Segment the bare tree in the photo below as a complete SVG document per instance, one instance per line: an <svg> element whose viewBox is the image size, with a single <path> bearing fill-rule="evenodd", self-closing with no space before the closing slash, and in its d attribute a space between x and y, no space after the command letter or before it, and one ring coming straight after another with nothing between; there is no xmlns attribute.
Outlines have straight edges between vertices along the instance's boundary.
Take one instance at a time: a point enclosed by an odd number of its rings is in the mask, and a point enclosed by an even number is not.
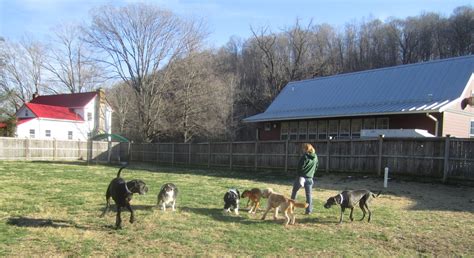
<svg viewBox="0 0 474 258"><path fill-rule="evenodd" d="M45 63L45 68L49 71L52 76L51 81L56 84L56 88L49 86L53 91L77 93L94 90L98 85L104 81L104 77L97 63L93 60L91 51L87 49L84 43L80 38L80 30L78 26L68 24L59 26L55 30L55 35L48 59Z"/></svg>
<svg viewBox="0 0 474 258"><path fill-rule="evenodd" d="M162 101L168 91L164 88L167 75L171 69L161 69L166 66L171 67L174 60L197 48L200 44L204 36L202 24L183 20L168 11L160 9L153 5L139 4L132 4L121 8L105 6L96 10L92 13L92 23L89 28L84 30L86 35L85 40L94 47L105 53L107 58L102 61L107 63L120 78L134 90L137 100L137 108L139 120L138 126L143 140L148 141L156 140L159 134L159 122L163 106Z"/></svg>
<svg viewBox="0 0 474 258"><path fill-rule="evenodd" d="M42 80L43 70L43 66L45 58L45 48L42 43L30 40L24 40L19 44L11 43L7 43L5 47L4 58L4 81L2 84L3 91L8 93L13 97L9 100L16 111L24 103L30 101L32 98L34 93L40 93L46 88Z"/></svg>

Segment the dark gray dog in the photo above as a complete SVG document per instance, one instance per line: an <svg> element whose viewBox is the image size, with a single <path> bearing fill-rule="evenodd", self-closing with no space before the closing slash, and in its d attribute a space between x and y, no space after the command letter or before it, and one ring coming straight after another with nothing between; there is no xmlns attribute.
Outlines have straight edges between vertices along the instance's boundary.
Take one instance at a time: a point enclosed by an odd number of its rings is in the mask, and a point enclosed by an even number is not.
<svg viewBox="0 0 474 258"><path fill-rule="evenodd" d="M130 223L133 223L135 220L133 211L130 205L130 202L134 193L144 194L148 192L148 188L145 183L141 180L137 180L137 179L127 182L122 178L120 177L121 171L126 167L121 167L118 172L116 177L110 183L107 189L106 194L106 207L104 211L101 215L102 218L109 210L110 206L110 198L111 196L117 206L116 225L115 223L116 229L121 229L121 208L124 207L128 209L131 212Z"/></svg>
<svg viewBox="0 0 474 258"><path fill-rule="evenodd" d="M364 214L360 220L361 221L364 219L366 214L366 209L368 213L368 223L371 219L371 212L368 206L371 199L379 196L381 192L375 194L368 190L354 190L352 191L344 191L337 195L329 198L324 206L327 209L334 205L340 205L341 209L339 223L342 223L343 214L346 208L351 208L350 217L351 221L353 221L353 214L354 206L358 204Z"/></svg>

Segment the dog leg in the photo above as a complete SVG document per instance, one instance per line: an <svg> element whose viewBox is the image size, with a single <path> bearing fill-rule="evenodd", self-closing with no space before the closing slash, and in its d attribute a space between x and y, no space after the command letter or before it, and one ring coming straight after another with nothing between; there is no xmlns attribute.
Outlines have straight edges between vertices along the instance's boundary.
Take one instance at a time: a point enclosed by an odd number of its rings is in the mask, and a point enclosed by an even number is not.
<svg viewBox="0 0 474 258"><path fill-rule="evenodd" d="M109 211L110 205L110 200L108 197L106 200L106 205L105 209L101 215L100 216L100 217L104 217L106 213L110 212Z"/></svg>
<svg viewBox="0 0 474 258"><path fill-rule="evenodd" d="M360 201L359 205L363 213L363 215L361 219L358 221L362 221L365 217L366 213L366 211L364 207L365 203L361 202Z"/></svg>
<svg viewBox="0 0 474 258"><path fill-rule="evenodd" d="M265 220L265 218L267 214L270 210L271 208L269 204L267 207L267 208L262 217L261 220Z"/></svg>
<svg viewBox="0 0 474 258"><path fill-rule="evenodd" d="M285 226L289 226L288 225L290 221L290 218L286 209L284 212L285 220L286 218L285 222Z"/></svg>
<svg viewBox="0 0 474 258"><path fill-rule="evenodd" d="M280 208L279 206L275 208L274 216L274 220L277 220L278 218L279 207Z"/></svg>
<svg viewBox="0 0 474 258"><path fill-rule="evenodd" d="M345 210L345 208L341 207L340 217L339 222L339 224L341 224L343 219L343 214Z"/></svg>
<svg viewBox="0 0 474 258"><path fill-rule="evenodd" d="M353 212L354 208L351 208L350 217L351 223L354 219L353 218Z"/></svg>
<svg viewBox="0 0 474 258"><path fill-rule="evenodd" d="M117 206L116 221L116 229L122 229L121 224L121 207Z"/></svg>
<svg viewBox="0 0 474 258"><path fill-rule="evenodd" d="M136 222L135 221L134 211L132 209L129 203L127 203L126 207L130 212L131 214L129 222L132 223Z"/></svg>
<svg viewBox="0 0 474 258"><path fill-rule="evenodd" d="M367 208L368 214L368 222L370 222L371 218L371 212L366 202L365 205L364 203L366 210Z"/></svg>
<svg viewBox="0 0 474 258"><path fill-rule="evenodd" d="M175 210L176 201L173 201L172 204L172 211L176 211Z"/></svg>
<svg viewBox="0 0 474 258"><path fill-rule="evenodd" d="M164 201L162 203L162 210L165 211L166 211L166 205Z"/></svg>

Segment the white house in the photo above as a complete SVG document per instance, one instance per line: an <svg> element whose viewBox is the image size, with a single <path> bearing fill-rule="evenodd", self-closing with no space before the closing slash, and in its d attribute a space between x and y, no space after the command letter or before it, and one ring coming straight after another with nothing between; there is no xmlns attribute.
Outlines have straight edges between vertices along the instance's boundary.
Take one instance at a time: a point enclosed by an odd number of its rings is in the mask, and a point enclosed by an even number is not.
<svg viewBox="0 0 474 258"><path fill-rule="evenodd" d="M16 137L21 138L47 139L68 140L86 140L92 136L103 133L111 133L112 119L112 107L106 102L104 91L100 89L94 92L67 94L36 96L29 102L24 104L16 114L17 120Z"/></svg>

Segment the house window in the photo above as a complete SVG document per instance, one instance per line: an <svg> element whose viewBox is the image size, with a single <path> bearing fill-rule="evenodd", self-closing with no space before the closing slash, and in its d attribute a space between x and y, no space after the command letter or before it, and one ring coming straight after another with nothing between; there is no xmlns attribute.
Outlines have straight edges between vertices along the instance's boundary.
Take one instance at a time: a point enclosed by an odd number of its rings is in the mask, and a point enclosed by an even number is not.
<svg viewBox="0 0 474 258"><path fill-rule="evenodd" d="M298 122L290 122L290 126L289 133L290 131L289 139L291 140L295 140L297 139L298 127Z"/></svg>
<svg viewBox="0 0 474 258"><path fill-rule="evenodd" d="M45 136L47 137L51 137L51 130L45 130Z"/></svg>
<svg viewBox="0 0 474 258"><path fill-rule="evenodd" d="M35 138L35 129L31 129L29 130L30 138Z"/></svg>
<svg viewBox="0 0 474 258"><path fill-rule="evenodd" d="M72 131L68 131L68 139L71 140L73 139L73 132Z"/></svg>
<svg viewBox="0 0 474 258"><path fill-rule="evenodd" d="M318 139L326 139L327 137L327 120L323 120L318 122Z"/></svg>
<svg viewBox="0 0 474 258"><path fill-rule="evenodd" d="M264 130L267 131L271 131L271 123L265 123L264 126Z"/></svg>
<svg viewBox="0 0 474 258"><path fill-rule="evenodd" d="M338 129L339 121L337 120L329 120L328 127L328 132L329 137L332 137L332 139L336 139L338 135Z"/></svg>
<svg viewBox="0 0 474 258"><path fill-rule="evenodd" d="M92 114L93 113L89 112L87 114L87 121L92 121Z"/></svg>
<svg viewBox="0 0 474 258"><path fill-rule="evenodd" d="M281 135L280 139L283 140L287 140L288 138L288 134L289 126L288 122L282 122L281 125Z"/></svg>
<svg viewBox="0 0 474 258"><path fill-rule="evenodd" d="M350 119L343 119L345 120L340 120L339 137L339 138L343 139L347 139L350 138L350 128L351 130L350 123Z"/></svg>
<svg viewBox="0 0 474 258"><path fill-rule="evenodd" d="M351 125L351 137L354 138L360 138L360 134L362 123L362 119L353 119Z"/></svg>
<svg viewBox="0 0 474 258"><path fill-rule="evenodd" d="M298 140L306 140L307 138L307 122L305 121L301 121L299 122L298 135Z"/></svg>
<svg viewBox="0 0 474 258"><path fill-rule="evenodd" d="M377 118L377 122L376 127L378 129L389 129L389 119L387 118Z"/></svg>
<svg viewBox="0 0 474 258"><path fill-rule="evenodd" d="M308 138L309 140L313 140L317 139L317 121L309 121L308 124Z"/></svg>
<svg viewBox="0 0 474 258"><path fill-rule="evenodd" d="M470 125L470 138L474 138L474 120L471 120Z"/></svg>
<svg viewBox="0 0 474 258"><path fill-rule="evenodd" d="M366 129L375 129L375 119L373 118L367 118L363 120L363 127L361 128Z"/></svg>
<svg viewBox="0 0 474 258"><path fill-rule="evenodd" d="M25 116L28 117L29 115L29 113L27 109L25 109Z"/></svg>

